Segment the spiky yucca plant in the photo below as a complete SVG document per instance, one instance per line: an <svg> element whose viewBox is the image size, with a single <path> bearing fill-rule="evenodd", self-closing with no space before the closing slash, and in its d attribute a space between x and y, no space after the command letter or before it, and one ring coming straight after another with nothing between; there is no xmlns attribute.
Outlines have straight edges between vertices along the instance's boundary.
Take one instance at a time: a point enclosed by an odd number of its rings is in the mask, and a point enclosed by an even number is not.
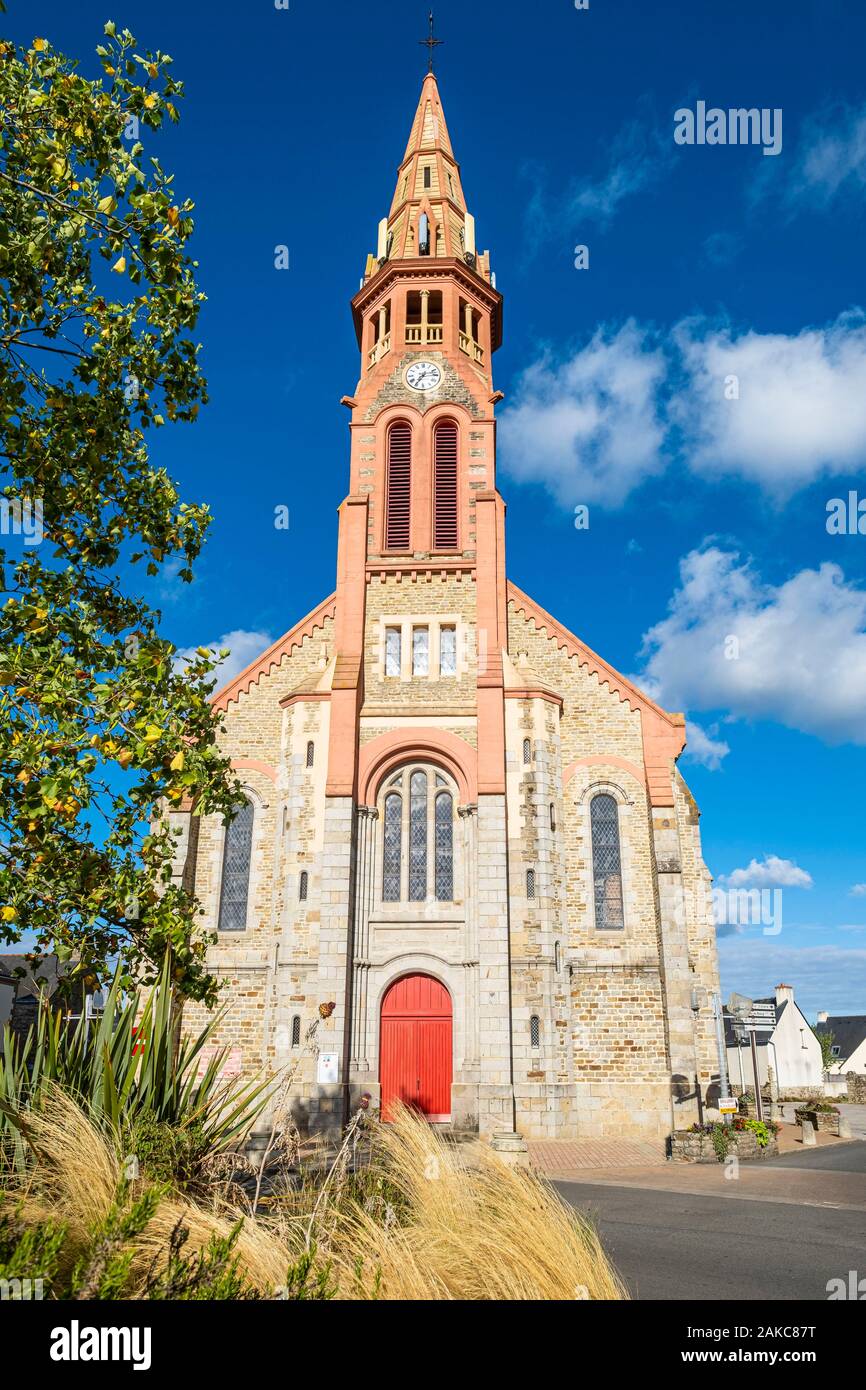
<svg viewBox="0 0 866 1390"><path fill-rule="evenodd" d="M26 1150L17 1116L40 1105L50 1084L57 1085L78 1101L92 1118L118 1132L132 1128L141 1116L185 1130L197 1129L203 1149L215 1154L242 1140L270 1098L268 1080L222 1082L219 1077L228 1049L216 1049L199 1076L203 1049L212 1041L222 1015L215 1015L196 1036L177 1039L177 1007L172 997L170 963L166 958L159 983L143 999L137 992L124 997L116 975L99 1020L81 1017L73 1028L47 1006L40 1008L36 1025L22 1040L6 1029L0 1065L0 1139L18 1169L26 1163Z"/></svg>

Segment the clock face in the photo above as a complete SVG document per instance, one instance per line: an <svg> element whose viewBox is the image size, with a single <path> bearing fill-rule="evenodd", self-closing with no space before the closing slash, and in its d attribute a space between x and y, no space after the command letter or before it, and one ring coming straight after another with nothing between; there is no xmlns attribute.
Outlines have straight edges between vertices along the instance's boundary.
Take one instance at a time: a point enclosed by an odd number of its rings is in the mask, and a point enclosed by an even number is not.
<svg viewBox="0 0 866 1390"><path fill-rule="evenodd" d="M407 370L405 376L406 383L411 389L419 391L429 391L434 389L439 385L441 378L441 371L438 365L431 361L423 360L414 362Z"/></svg>

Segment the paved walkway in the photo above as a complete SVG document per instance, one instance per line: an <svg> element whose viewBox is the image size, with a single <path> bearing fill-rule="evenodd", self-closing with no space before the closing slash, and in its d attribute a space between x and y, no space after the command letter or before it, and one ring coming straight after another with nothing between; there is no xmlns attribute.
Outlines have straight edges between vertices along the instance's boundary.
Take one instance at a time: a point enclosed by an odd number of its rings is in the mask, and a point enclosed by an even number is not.
<svg viewBox="0 0 866 1390"><path fill-rule="evenodd" d="M587 1139L575 1141L528 1141L531 1164L547 1176L562 1177L589 1169L623 1169L665 1166L666 1162L662 1141L657 1146L644 1141Z"/></svg>

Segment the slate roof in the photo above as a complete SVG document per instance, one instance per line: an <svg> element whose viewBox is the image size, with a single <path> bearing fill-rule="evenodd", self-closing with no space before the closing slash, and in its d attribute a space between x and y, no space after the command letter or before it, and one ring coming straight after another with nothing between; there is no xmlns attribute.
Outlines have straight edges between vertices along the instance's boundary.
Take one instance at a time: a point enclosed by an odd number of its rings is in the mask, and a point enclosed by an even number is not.
<svg viewBox="0 0 866 1390"><path fill-rule="evenodd" d="M830 1016L826 1022L818 1022L815 1030L819 1037L825 1034L831 1033L835 1044L841 1048L837 1060L844 1060L851 1056L866 1037L866 1015L858 1016Z"/></svg>

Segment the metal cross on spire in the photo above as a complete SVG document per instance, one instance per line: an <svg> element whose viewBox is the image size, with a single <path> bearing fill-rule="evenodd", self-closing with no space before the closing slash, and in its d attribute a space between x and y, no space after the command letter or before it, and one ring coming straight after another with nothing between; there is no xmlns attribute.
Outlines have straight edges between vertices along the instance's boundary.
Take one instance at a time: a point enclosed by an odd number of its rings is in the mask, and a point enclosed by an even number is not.
<svg viewBox="0 0 866 1390"><path fill-rule="evenodd" d="M434 68L434 50L436 46L440 46L444 41L438 39L434 37L434 17L432 9L429 14L429 37L418 42L422 45L428 47L429 51L429 64L428 71L433 74Z"/></svg>

